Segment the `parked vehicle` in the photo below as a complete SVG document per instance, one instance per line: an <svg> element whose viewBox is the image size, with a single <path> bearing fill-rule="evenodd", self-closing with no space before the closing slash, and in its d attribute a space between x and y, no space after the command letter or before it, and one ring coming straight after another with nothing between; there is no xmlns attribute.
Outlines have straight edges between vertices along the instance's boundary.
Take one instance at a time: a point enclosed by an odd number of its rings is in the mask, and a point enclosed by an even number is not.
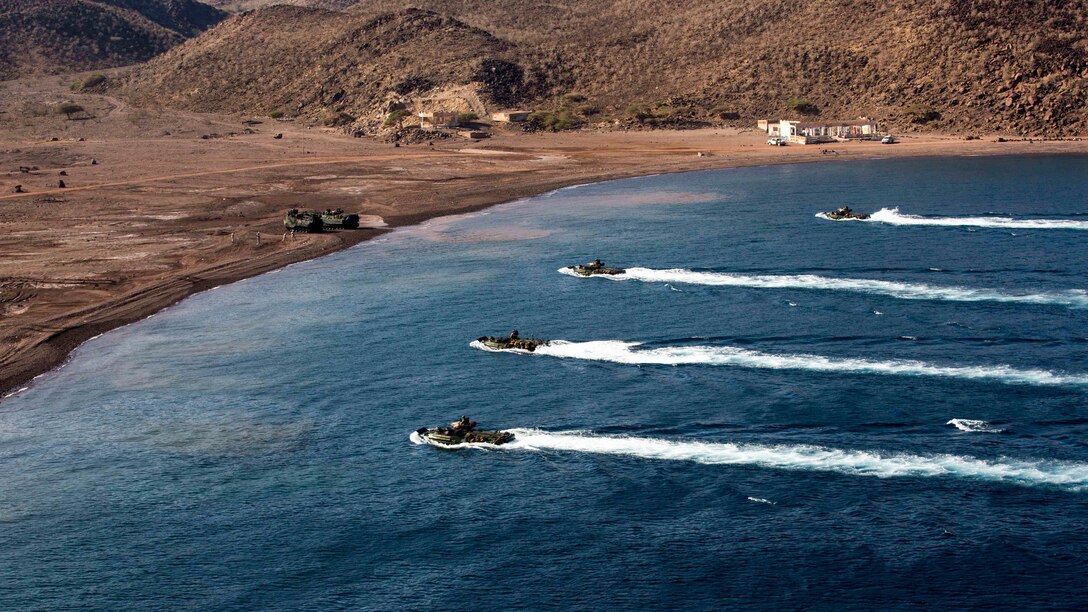
<svg viewBox="0 0 1088 612"><path fill-rule="evenodd" d="M778 146L786 146L786 140L782 138L778 137L773 137L767 141L767 145Z"/></svg>
<svg viewBox="0 0 1088 612"><path fill-rule="evenodd" d="M291 209L286 214L284 220L284 226L286 230L313 233L321 232L323 228L323 222L320 214L312 211L299 211L299 209Z"/></svg>
<svg viewBox="0 0 1088 612"><path fill-rule="evenodd" d="M898 142L893 136L889 135L882 137L880 141L883 144L894 144Z"/></svg>

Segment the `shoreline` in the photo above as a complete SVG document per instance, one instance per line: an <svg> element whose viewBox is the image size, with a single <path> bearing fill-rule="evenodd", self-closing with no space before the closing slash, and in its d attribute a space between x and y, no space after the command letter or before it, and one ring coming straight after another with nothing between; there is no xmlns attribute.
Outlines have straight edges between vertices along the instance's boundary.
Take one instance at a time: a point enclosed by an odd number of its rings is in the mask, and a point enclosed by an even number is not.
<svg viewBox="0 0 1088 612"><path fill-rule="evenodd" d="M184 176L187 181L255 174L248 188L272 181L283 182L281 168L329 166L328 172L342 173L345 167L370 163L429 164L421 173L459 163L469 169L469 174L426 178L401 174L376 182L386 199L359 208L363 214L380 214L387 226L380 229L364 229L303 236L299 243L279 243L279 222L285 203L301 196L288 188L286 195L267 196L268 208L239 228L247 240L254 230L268 232L267 246L234 245L234 226L230 226L230 243L225 243L222 229L205 229L198 245L208 257L193 261L189 250L170 254L171 270L149 278L120 276L131 290L84 297L84 307L56 313L25 325L32 332L15 335L21 341L0 354L0 403L41 375L63 365L77 347L94 337L145 318L194 294L348 248L398 228L450 215L464 214L570 187L646 176L735 168L855 160L1088 153L1088 141L1011 142L970 141L932 136L908 138L904 143L889 146L872 143L833 144L842 154L819 154L820 147L762 147L762 135L741 132L722 137L718 129L707 133L657 132L527 136L520 135L454 148L403 147L390 156L388 146L363 142L359 157L345 162L342 155L326 161L314 157L296 164L271 161L276 173L262 176L261 168L219 169ZM170 188L175 176L156 176L84 186L82 196L93 200L101 189L122 193ZM358 186L333 173L332 178L305 176L295 180L321 183L312 193L314 202L342 205L341 191L356 193ZM298 134L333 149L359 144L324 134ZM565 161L554 167L530 166L553 156ZM497 170L479 163L511 167ZM496 155L479 155L480 150L494 151ZM19 198L28 202L41 193ZM0 196L0 201L17 199L10 196Z"/></svg>

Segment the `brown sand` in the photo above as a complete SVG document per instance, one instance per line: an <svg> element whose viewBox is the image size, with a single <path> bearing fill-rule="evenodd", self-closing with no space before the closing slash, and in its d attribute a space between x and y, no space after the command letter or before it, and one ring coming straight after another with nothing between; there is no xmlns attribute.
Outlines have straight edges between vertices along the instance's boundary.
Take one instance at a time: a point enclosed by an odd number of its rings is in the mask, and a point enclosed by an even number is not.
<svg viewBox="0 0 1088 612"><path fill-rule="evenodd" d="M390 144L264 118L260 124L246 125L243 117L152 111L132 108L109 96L71 94L65 87L68 78L5 82L0 104L0 387L2 394L61 363L75 346L100 333L145 317L193 293L347 247L387 231L386 227L283 238L282 217L285 209L338 207L382 219L391 228L438 216L465 212L569 185L637 175L753 165L886 157L1088 152L1088 141L995 143L993 137L973 141L941 136L914 137L889 147L875 142L770 148L759 131L722 129L636 132L594 131L530 136L507 131L477 143L461 139L395 148ZM75 97L95 118L70 121L55 115L33 116L50 103ZM18 183L29 193L12 193ZM39 168L25 174L19 166Z"/></svg>

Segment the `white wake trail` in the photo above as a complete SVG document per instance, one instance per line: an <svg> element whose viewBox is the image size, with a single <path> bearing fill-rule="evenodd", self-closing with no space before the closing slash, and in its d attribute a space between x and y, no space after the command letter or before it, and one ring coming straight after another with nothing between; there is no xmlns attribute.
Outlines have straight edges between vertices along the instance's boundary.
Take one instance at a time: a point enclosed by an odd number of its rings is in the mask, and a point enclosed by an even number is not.
<svg viewBox="0 0 1088 612"><path fill-rule="evenodd" d="M872 214L866 221L883 223L895 225L934 226L960 226L1005 229L1057 229L1088 230L1088 221L1065 219L1017 219L1009 217L927 217L900 213L898 208L884 208Z"/></svg>
<svg viewBox="0 0 1088 612"><path fill-rule="evenodd" d="M646 282L776 289L798 289L842 291L882 295L903 299L969 302L991 302L1060 305L1075 308L1088 308L1088 291L1081 289L1024 293L1011 293L995 289L945 286L854 278L837 278L814 275L752 275L712 272L700 272L684 269L654 269L637 267L627 269L624 274L595 276L615 280L634 280ZM568 268L562 268L559 272L580 278Z"/></svg>
<svg viewBox="0 0 1088 612"><path fill-rule="evenodd" d="M564 358L608 362L630 365L697 365L730 366L758 369L798 370L846 374L868 374L924 376L993 381L1002 383L1049 386L1074 385L1088 385L1088 375L1068 374L1036 369L1018 369L1007 365L945 366L910 360L879 361L862 359L829 357L809 354L772 354L735 347L705 346L701 345L648 348L639 348L642 344L615 340L576 342L556 340L545 346L538 347L533 354Z"/></svg>
<svg viewBox="0 0 1088 612"><path fill-rule="evenodd" d="M775 469L832 472L854 476L893 477L953 477L1030 486L1053 486L1075 491L1088 490L1088 463L1014 459L984 460L973 457L946 454L938 455L922 455L839 449L808 445L773 445L679 441L634 437L615 437L587 434L583 432L549 432L533 429L512 429L516 441L501 448L532 450L552 450L630 456L648 459L686 461L715 465L744 465Z"/></svg>
<svg viewBox="0 0 1088 612"><path fill-rule="evenodd" d="M953 418L946 423L946 425L951 425L964 432L993 433L1002 433L1006 430L1002 428L994 426L987 422L982 420L971 419Z"/></svg>

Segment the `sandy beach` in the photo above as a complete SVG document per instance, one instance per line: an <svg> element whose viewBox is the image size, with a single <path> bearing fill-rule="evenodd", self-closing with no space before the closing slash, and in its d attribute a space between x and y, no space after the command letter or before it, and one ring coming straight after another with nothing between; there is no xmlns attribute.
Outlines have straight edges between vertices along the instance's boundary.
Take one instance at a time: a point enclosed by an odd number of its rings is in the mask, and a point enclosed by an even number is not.
<svg viewBox="0 0 1088 612"><path fill-rule="evenodd" d="M195 114L134 108L109 95L74 95L91 118L74 120L33 110L71 96L65 77L8 82L0 109L0 354L0 393L9 391L63 362L72 349L97 334L143 318L196 292L348 247L391 230L438 216L465 212L575 184L650 174L757 165L919 156L1086 153L1088 141L999 142L992 136L970 141L958 136L907 136L897 145L862 142L828 145L769 147L764 134L753 129L709 129L689 131L588 131L525 135L511 129L479 142L459 138L397 147L383 141L258 117ZM338 207L364 215L364 229L285 237L281 220L286 208L316 209Z"/></svg>

